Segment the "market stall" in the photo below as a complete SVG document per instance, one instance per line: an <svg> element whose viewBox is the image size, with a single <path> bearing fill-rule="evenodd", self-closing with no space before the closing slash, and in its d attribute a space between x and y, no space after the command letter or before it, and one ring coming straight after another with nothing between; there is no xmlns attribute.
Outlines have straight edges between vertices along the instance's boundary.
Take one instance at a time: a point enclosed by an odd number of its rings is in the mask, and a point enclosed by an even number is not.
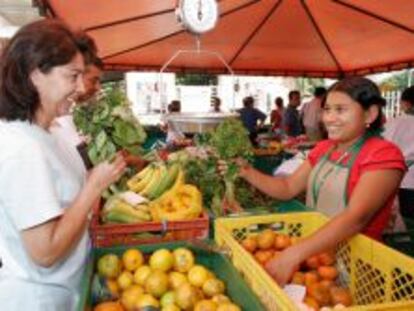
<svg viewBox="0 0 414 311"><path fill-rule="evenodd" d="M87 151L95 163L111 158L118 150L126 149L133 154L145 157L147 166L139 170L131 168L120 182L113 186L93 211L91 233L95 247L87 271L80 310L94 308L98 310L160 310L235 310L317 310L321 308L353 310L410 310L414 308L413 259L360 234L338 244L335 248L314 255L301 262L289 282L290 287L282 289L264 267L284 251L303 241L328 222L320 213L302 213L308 208L296 201L281 203L259 192L237 176L242 166L236 159L254 162L254 152L245 129L237 118L223 115L219 118L193 118L184 115L170 116L169 121L181 126L189 133L197 133L187 148L173 149L155 148L148 153L143 151L145 133L125 102L118 96L119 101L97 111L80 114L77 122L81 132L93 137ZM219 53L236 73L326 77L364 74L408 67L414 62L413 21L409 13L414 7L412 1L375 2L369 1L219 1L220 21L215 29L202 36L202 47ZM176 1L106 1L97 5L96 1L50 1L42 1L47 12L64 20L74 27L84 28L96 41L107 69L122 69L159 70L178 49L192 49L200 43L198 36L189 35L176 20ZM204 71L221 73L228 70L222 61L195 55L176 60L167 69L173 71ZM271 157L281 156L286 144L269 142L267 146ZM195 16L206 16L205 6L216 1L199 1ZM175 273L181 273L182 284L176 284L170 277ZM96 122L108 125L108 129L91 129ZM285 214L271 212L290 210L302 212ZM185 269L175 266L182 261L189 263ZM215 239L215 246L199 240ZM143 266L148 267L145 277L140 274ZM128 259L130 252L135 256L131 263ZM207 282L217 285L212 291ZM224 164L225 172L219 170Z"/></svg>

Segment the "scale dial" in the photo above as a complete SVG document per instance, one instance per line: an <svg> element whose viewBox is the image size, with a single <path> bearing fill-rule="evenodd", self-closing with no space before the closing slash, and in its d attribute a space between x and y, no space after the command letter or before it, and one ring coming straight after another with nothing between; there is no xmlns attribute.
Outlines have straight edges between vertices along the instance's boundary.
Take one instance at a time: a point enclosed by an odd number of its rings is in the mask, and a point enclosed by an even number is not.
<svg viewBox="0 0 414 311"><path fill-rule="evenodd" d="M218 6L216 0L180 0L178 6L178 15L185 28L187 28L191 32L195 34L201 34L209 31L213 29L216 25L218 18Z"/></svg>

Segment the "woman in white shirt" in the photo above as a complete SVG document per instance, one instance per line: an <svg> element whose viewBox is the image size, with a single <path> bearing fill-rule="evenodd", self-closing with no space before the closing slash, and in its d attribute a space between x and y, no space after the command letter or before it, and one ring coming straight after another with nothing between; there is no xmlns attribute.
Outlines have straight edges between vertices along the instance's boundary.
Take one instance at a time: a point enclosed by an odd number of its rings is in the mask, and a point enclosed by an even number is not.
<svg viewBox="0 0 414 311"><path fill-rule="evenodd" d="M104 162L94 168L83 186L71 169L70 160L60 151L48 130L61 105L66 105L76 93L83 90L82 74L84 70L84 62L74 35L64 24L52 20L41 20L25 26L18 31L3 52L0 73L0 144L2 148L0 155L0 255L2 264L0 270L0 305L3 310L31 310L35 311L56 310L74 310L76 303L77 292L80 288L80 281L87 258L89 243L87 232L88 215L93 205L107 187L121 176L125 167L124 159L119 156L111 163Z"/></svg>

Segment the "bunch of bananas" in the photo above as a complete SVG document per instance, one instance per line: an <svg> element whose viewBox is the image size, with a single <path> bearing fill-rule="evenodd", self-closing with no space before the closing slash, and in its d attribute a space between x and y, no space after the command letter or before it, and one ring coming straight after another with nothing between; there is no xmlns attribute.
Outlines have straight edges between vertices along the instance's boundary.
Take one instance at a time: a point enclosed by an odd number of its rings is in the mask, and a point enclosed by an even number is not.
<svg viewBox="0 0 414 311"><path fill-rule="evenodd" d="M152 217L150 213L150 208L148 204L144 203L135 204L130 201L127 197L127 193L121 193L110 198L105 204L101 215L103 223L138 223L152 220Z"/></svg>
<svg viewBox="0 0 414 311"><path fill-rule="evenodd" d="M149 165L137 174L127 181L127 185L130 190L150 200L153 200L158 198L165 192L170 189L176 180L178 175L181 170L180 165L176 163L169 165L163 163L153 163Z"/></svg>

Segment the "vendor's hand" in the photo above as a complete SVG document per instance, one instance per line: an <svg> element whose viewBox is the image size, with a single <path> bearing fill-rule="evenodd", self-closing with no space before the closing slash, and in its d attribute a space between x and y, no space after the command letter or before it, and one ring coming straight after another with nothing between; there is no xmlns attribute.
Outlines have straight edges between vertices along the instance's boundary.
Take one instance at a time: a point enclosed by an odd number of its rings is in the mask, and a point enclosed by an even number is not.
<svg viewBox="0 0 414 311"><path fill-rule="evenodd" d="M237 158L235 161L235 162L239 168L239 176L242 177L244 176L246 172L250 167L249 163L245 160L241 158ZM223 161L224 160L219 160L217 169L220 175L224 175L226 174L228 170L228 166L227 162Z"/></svg>
<svg viewBox="0 0 414 311"><path fill-rule="evenodd" d="M126 167L126 163L122 155L118 153L115 158L112 162L106 161L100 163L92 169L89 175L87 182L93 187L101 192L103 191L122 176L124 172Z"/></svg>
<svg viewBox="0 0 414 311"><path fill-rule="evenodd" d="M268 261L265 266L266 270L279 285L283 287L287 283L289 282L294 272L298 270L301 261L298 257L296 252L292 252L289 248L280 253L280 255Z"/></svg>

